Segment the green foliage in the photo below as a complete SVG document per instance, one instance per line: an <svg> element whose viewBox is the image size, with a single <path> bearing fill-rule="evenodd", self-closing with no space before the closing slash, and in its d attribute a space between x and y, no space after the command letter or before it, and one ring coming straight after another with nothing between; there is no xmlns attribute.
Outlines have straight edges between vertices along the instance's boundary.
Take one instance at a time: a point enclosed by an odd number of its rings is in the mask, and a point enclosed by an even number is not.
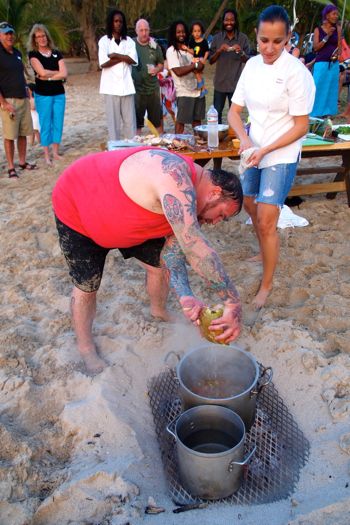
<svg viewBox="0 0 350 525"><path fill-rule="evenodd" d="M20 50L25 58L27 53L26 49L28 37L32 26L36 23L42 23L47 27L57 47L63 51L67 50L69 46L69 38L65 30L60 13L52 15L52 10L46 1L14 0L0 0L0 20L6 20L15 28L16 34L16 41L15 46Z"/></svg>

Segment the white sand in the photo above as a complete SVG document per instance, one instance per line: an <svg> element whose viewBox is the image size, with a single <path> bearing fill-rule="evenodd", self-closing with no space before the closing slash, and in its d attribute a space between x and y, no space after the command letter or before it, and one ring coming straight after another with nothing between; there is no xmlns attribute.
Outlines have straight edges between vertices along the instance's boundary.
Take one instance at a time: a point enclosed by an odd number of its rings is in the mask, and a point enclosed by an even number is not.
<svg viewBox="0 0 350 525"><path fill-rule="evenodd" d="M183 353L201 340L196 330L184 322L174 325L154 322L149 314L142 270L133 262L125 263L115 251L109 255L100 292L95 331L98 348L110 366L93 379L85 374L77 353L69 315L70 280L57 241L50 201L51 190L62 168L86 153L97 150L106 137L102 101L98 95L98 74L71 77L67 86L67 109L63 144L64 160L47 169L44 165L39 147L30 148L28 158L40 164L40 170L22 172L20 180L8 180L5 162L1 162L1 225L0 464L0 525L133 524L145 523L222 525L235 523L281 525L348 525L350 521L350 423L350 330L349 326L350 284L350 214L344 193L331 202L322 195L308 198L296 212L310 220L310 227L281 230L281 260L276 274L275 288L266 306L253 324L248 306L258 286L261 266L245 261L257 248L257 242L244 213L228 223L206 230L240 291L245 311L245 326L237 344L253 353L265 365L273 366L275 385L311 444L311 455L292 498L267 505L241 507L220 505L176 515L171 512L175 506L168 495L147 395L147 381L165 368L164 358L171 349ZM167 511L157 516L145 516L144 511L150 496ZM213 304L218 300L209 295L199 278L193 276L194 287L202 298ZM173 295L169 301L173 309L179 309Z"/></svg>

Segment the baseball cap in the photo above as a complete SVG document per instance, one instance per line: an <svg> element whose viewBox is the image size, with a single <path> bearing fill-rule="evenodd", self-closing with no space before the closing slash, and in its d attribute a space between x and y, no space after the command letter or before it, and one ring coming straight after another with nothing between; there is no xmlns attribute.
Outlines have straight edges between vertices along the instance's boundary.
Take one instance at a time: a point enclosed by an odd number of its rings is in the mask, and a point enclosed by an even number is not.
<svg viewBox="0 0 350 525"><path fill-rule="evenodd" d="M6 34L11 32L15 33L15 31L12 25L11 25L7 22L1 22L0 25L0 33Z"/></svg>

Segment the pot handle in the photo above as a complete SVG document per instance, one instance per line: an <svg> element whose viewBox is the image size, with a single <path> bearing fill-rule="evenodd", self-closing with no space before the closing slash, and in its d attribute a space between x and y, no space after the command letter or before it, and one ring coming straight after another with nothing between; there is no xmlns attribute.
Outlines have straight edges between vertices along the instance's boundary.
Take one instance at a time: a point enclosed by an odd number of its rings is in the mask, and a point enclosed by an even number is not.
<svg viewBox="0 0 350 525"><path fill-rule="evenodd" d="M257 389L250 392L250 396L255 395L259 395L264 387L265 387L271 383L273 376L273 371L272 367L263 367L261 376L260 376ZM266 375L265 381L261 383L261 381Z"/></svg>
<svg viewBox="0 0 350 525"><path fill-rule="evenodd" d="M232 460L229 464L228 467L228 471L231 472L233 471L234 465L236 465L243 466L247 464L256 451L257 446L254 446L244 459L244 460L240 462Z"/></svg>
<svg viewBox="0 0 350 525"><path fill-rule="evenodd" d="M178 416L169 423L168 424L166 427L166 431L177 441L177 437L175 433L172 429L174 426L179 416Z"/></svg>
<svg viewBox="0 0 350 525"><path fill-rule="evenodd" d="M177 360L178 363L181 359L180 355L176 352L172 350L168 352L164 358L164 362L167 366L171 366L168 361L171 356L174 356Z"/></svg>

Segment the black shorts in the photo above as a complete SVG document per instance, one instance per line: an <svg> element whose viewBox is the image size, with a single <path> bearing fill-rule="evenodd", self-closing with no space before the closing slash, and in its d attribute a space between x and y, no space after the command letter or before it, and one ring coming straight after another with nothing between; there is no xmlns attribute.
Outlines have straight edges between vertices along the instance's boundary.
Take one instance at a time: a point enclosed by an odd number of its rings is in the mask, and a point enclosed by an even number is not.
<svg viewBox="0 0 350 525"><path fill-rule="evenodd" d="M106 257L110 249L99 246L92 240L67 226L55 216L60 246L69 268L69 272L73 282L76 287L85 292L94 292L98 290L102 277ZM153 267L160 267L160 255L165 242L165 237L150 239L139 245L128 248L117 248L125 259L133 257Z"/></svg>
<svg viewBox="0 0 350 525"><path fill-rule="evenodd" d="M153 93L149 95L144 95L137 93L135 95L135 104L136 114L137 128L142 128L144 125L144 116L147 109L148 118L157 129L161 123L162 112L160 96L159 89Z"/></svg>
<svg viewBox="0 0 350 525"><path fill-rule="evenodd" d="M177 98L177 114L176 118L177 122L184 124L191 124L197 121L202 121L205 117L205 97L188 97L182 96Z"/></svg>

